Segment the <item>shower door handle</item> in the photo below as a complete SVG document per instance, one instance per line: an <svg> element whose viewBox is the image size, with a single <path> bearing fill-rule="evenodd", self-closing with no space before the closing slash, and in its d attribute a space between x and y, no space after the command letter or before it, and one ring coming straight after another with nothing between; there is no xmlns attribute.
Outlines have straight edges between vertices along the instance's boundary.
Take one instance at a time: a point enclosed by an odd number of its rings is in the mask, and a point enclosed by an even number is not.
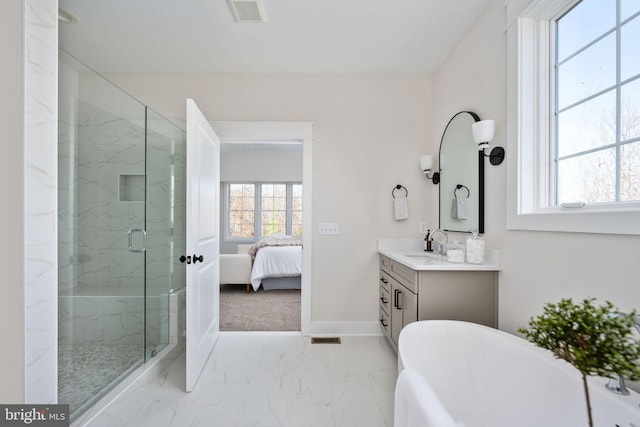
<svg viewBox="0 0 640 427"><path fill-rule="evenodd" d="M141 253L146 251L147 245L147 235L145 229L136 228L134 229L130 229L128 232L128 248L130 252L135 253ZM136 232L140 232L142 235L143 240L142 247L140 248L134 248L133 245L133 233Z"/></svg>

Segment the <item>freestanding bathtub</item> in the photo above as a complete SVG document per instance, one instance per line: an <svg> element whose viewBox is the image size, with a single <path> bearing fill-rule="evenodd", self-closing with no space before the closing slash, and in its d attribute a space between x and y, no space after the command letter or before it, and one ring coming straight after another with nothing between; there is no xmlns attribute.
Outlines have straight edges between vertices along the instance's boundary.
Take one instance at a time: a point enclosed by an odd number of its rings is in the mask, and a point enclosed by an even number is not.
<svg viewBox="0 0 640 427"><path fill-rule="evenodd" d="M581 374L574 367L563 361L554 358L551 352L536 347L527 341L514 335L477 324L456 321L432 320L412 323L406 326L400 334L398 350L398 372L411 367L407 372L417 372L431 386L442 406L424 402L427 407L443 407L460 427L557 427L589 426ZM629 396L616 395L605 388L606 378L589 378L589 389L595 427L640 427L640 395L632 391ZM396 407L400 403L396 395Z"/></svg>

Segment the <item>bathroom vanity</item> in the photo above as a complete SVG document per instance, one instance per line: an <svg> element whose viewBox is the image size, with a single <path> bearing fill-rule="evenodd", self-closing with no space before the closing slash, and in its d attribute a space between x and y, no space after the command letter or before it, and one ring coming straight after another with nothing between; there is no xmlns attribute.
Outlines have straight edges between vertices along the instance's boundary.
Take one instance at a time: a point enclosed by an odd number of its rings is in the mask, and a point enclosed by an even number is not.
<svg viewBox="0 0 640 427"><path fill-rule="evenodd" d="M472 322L492 327L497 327L498 287L498 276L499 266L497 251L488 251L484 264L449 263L445 258L419 250L419 241L396 239L381 239L378 244L378 251L380 255L379 278L379 316L381 327L395 349L397 348L399 334L403 327L418 320L459 320Z"/></svg>

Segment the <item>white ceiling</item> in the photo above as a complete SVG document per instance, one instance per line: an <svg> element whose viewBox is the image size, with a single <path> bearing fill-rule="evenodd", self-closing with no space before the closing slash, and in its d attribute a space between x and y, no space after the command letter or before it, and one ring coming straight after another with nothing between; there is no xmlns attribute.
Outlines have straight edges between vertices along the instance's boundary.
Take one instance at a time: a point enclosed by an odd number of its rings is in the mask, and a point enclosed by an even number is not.
<svg viewBox="0 0 640 427"><path fill-rule="evenodd" d="M60 46L99 72L157 72L243 74L422 74L434 72L462 36L491 0L264 0L268 21L264 24L235 24L225 0L59 0L60 5L77 16L78 24L60 24Z"/></svg>

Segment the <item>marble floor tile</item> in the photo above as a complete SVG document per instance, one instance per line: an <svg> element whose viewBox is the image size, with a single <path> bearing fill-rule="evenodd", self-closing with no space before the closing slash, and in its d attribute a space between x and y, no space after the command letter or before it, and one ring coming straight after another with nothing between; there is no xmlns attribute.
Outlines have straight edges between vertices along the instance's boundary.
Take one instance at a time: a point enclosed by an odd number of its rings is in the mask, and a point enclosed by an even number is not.
<svg viewBox="0 0 640 427"><path fill-rule="evenodd" d="M176 359L161 377L131 390L115 401L86 427L152 427L250 426L265 427L391 427L393 423L393 402L397 365L396 356L384 337L342 337L342 344L311 344L310 338L295 334L265 333L222 333L194 391L190 393L184 393L185 363L184 354Z"/></svg>

